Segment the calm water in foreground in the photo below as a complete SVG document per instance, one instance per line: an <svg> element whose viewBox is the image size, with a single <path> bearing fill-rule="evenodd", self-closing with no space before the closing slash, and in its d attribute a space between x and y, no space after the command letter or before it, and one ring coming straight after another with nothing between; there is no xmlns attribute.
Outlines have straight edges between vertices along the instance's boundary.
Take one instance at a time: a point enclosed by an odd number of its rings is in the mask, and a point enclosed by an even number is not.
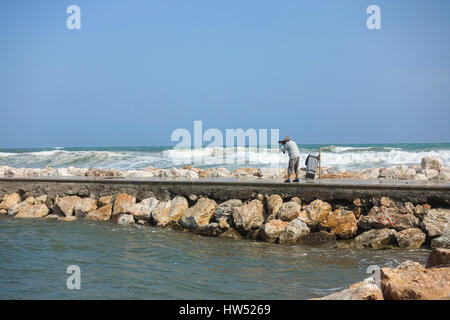
<svg viewBox="0 0 450 320"><path fill-rule="evenodd" d="M22 220L0 216L0 299L304 299L322 296L342 289L369 276L365 271L369 265L394 266L408 259L424 263L429 250L354 250L304 246L283 246L245 240L237 241L203 237L187 233L149 227L121 226L106 222L91 222L87 221L63 222L44 220ZM66 268L70 265L78 265L81 269L81 290L68 290L66 286Z"/></svg>

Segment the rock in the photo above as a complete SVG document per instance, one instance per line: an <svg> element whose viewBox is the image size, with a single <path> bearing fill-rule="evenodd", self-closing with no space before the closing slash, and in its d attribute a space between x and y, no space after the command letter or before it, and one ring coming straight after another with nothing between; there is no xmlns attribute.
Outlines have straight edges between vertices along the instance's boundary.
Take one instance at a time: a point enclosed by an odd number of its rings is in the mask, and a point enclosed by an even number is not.
<svg viewBox="0 0 450 320"><path fill-rule="evenodd" d="M106 196L100 197L98 201L98 205L101 207L108 205L113 204L113 197L112 195L108 195Z"/></svg>
<svg viewBox="0 0 450 320"><path fill-rule="evenodd" d="M236 178L258 178L262 177L262 173L261 170L256 168L242 167L243 168L234 169L236 170L232 171L231 175Z"/></svg>
<svg viewBox="0 0 450 320"><path fill-rule="evenodd" d="M322 230L318 232L313 232L299 238L298 241L300 243L310 245L320 245L333 243L336 241L336 237L332 234L323 230Z"/></svg>
<svg viewBox="0 0 450 320"><path fill-rule="evenodd" d="M292 197L290 201L296 202L301 205L302 205L302 200L298 197Z"/></svg>
<svg viewBox="0 0 450 320"><path fill-rule="evenodd" d="M21 201L21 199L20 195L16 193L11 193L13 194L5 194L3 197L1 202L0 203L0 210L7 210L9 209Z"/></svg>
<svg viewBox="0 0 450 320"><path fill-rule="evenodd" d="M172 201L170 200L168 201L163 201L159 202L155 209L154 208L151 212L151 216L153 221L156 225L160 227L164 227L168 225L170 222L169 215L170 209L172 205Z"/></svg>
<svg viewBox="0 0 450 320"><path fill-rule="evenodd" d="M400 211L396 208L390 208L383 206L379 207L375 205L369 212L367 216L362 216L358 221L358 227L367 230L374 229L389 228L393 228L399 231L410 228L414 228L418 226L420 222L418 218L411 214L403 214L398 212Z"/></svg>
<svg viewBox="0 0 450 320"><path fill-rule="evenodd" d="M221 233L221 230L218 223L214 222L208 224L200 226L194 230L194 233L199 234L206 236L214 237Z"/></svg>
<svg viewBox="0 0 450 320"><path fill-rule="evenodd" d="M134 224L135 222L134 218L132 214L120 214L117 220L117 223L123 225L127 225Z"/></svg>
<svg viewBox="0 0 450 320"><path fill-rule="evenodd" d="M325 220L320 223L320 226L330 232L337 237L343 239L348 239L354 236L357 230L357 226L356 219L352 211L349 211L341 209L337 209L329 213Z"/></svg>
<svg viewBox="0 0 450 320"><path fill-rule="evenodd" d="M421 227L427 234L430 237L440 236L440 235L444 234L445 230L449 228L450 220L450 209L431 209L425 216L422 222Z"/></svg>
<svg viewBox="0 0 450 320"><path fill-rule="evenodd" d="M268 222L274 219L278 216L278 213L283 204L283 199L277 194L273 194L269 196L268 196L266 200L267 214L268 215L265 221Z"/></svg>
<svg viewBox="0 0 450 320"><path fill-rule="evenodd" d="M225 218L221 217L218 222L220 228L222 229L226 229L230 228L230 226Z"/></svg>
<svg viewBox="0 0 450 320"><path fill-rule="evenodd" d="M374 284L362 284L357 286L353 285L353 286L347 289L313 300L384 300L382 293L380 288Z"/></svg>
<svg viewBox="0 0 450 320"><path fill-rule="evenodd" d="M135 219L148 221L152 215L152 211L156 208L159 202L159 200L153 197L150 197L145 199L138 203L136 203L128 207L128 213L133 215Z"/></svg>
<svg viewBox="0 0 450 320"><path fill-rule="evenodd" d="M380 169L378 168L371 168L364 171L363 170L363 174L368 178L366 179L373 180L377 180L379 177L380 173Z"/></svg>
<svg viewBox="0 0 450 320"><path fill-rule="evenodd" d="M219 234L218 237L221 238L228 239L241 240L242 238L242 237L234 228L230 228L225 231Z"/></svg>
<svg viewBox="0 0 450 320"><path fill-rule="evenodd" d="M421 218L425 215L428 214L429 210L430 210L430 206L428 205L416 205L414 208L414 215L420 219Z"/></svg>
<svg viewBox="0 0 450 320"><path fill-rule="evenodd" d="M361 234L354 239L351 245L358 248L370 248L379 249L392 246L395 242L396 238L396 233L397 233L394 229L385 228L381 229L375 229L367 231Z"/></svg>
<svg viewBox="0 0 450 320"><path fill-rule="evenodd" d="M424 174L420 173L419 173L414 177L414 181L415 180L423 181L428 179L427 178Z"/></svg>
<svg viewBox="0 0 450 320"><path fill-rule="evenodd" d="M87 219L93 221L105 221L110 219L112 214L112 205L110 204L106 205L105 205L95 210L88 213L87 215Z"/></svg>
<svg viewBox="0 0 450 320"><path fill-rule="evenodd" d="M75 216L79 217L83 217L87 215L88 213L97 209L97 202L95 199L87 198L83 198L76 202L73 211Z"/></svg>
<svg viewBox="0 0 450 320"><path fill-rule="evenodd" d="M450 268L434 268L426 269L419 263L410 261L406 261L396 268L381 268L381 287L385 300L436 300L448 298L450 294Z"/></svg>
<svg viewBox="0 0 450 320"><path fill-rule="evenodd" d="M295 219L290 222L289 223L285 229L281 231L279 238L279 242L283 244L291 244L295 243L302 237L311 233L306 223L299 219Z"/></svg>
<svg viewBox="0 0 450 320"><path fill-rule="evenodd" d="M397 232L396 235L396 239L399 246L403 248L418 248L424 243L426 239L426 235L420 229L416 228L410 228Z"/></svg>
<svg viewBox="0 0 450 320"><path fill-rule="evenodd" d="M181 196L177 196L172 200L170 209L168 215L169 223L171 224L178 223L178 221L182 218L184 214L187 210L189 206L188 203L187 199Z"/></svg>
<svg viewBox="0 0 450 320"><path fill-rule="evenodd" d="M214 213L214 219L219 222L220 218L224 218L227 222L229 224L233 223L232 222L233 209L239 207L243 205L242 201L238 199L231 199L219 204Z"/></svg>
<svg viewBox="0 0 450 320"><path fill-rule="evenodd" d="M202 226L209 224L212 218L217 207L217 203L213 200L203 197L198 200L196 204L192 207L187 209L183 215L180 221L181 225L189 229L195 229Z"/></svg>
<svg viewBox="0 0 450 320"><path fill-rule="evenodd" d="M52 209L53 211L61 213L67 217L73 215L75 207L80 200L81 202L81 198L77 196L68 196L60 198L59 198Z"/></svg>
<svg viewBox="0 0 450 320"><path fill-rule="evenodd" d="M442 167L443 163L442 159L438 157L427 156L422 158L421 163L420 165L422 169L432 169L438 171L440 171Z"/></svg>
<svg viewBox="0 0 450 320"><path fill-rule="evenodd" d="M27 203L26 205L20 208L18 212L15 216L15 218L40 218L45 216L48 214L49 210L45 204L43 203L33 204L29 204Z"/></svg>
<svg viewBox="0 0 450 320"><path fill-rule="evenodd" d="M283 221L275 219L268 222L263 225L260 233L261 239L262 239L267 242L273 243L277 241L279 236L285 229L288 225L288 222Z"/></svg>
<svg viewBox="0 0 450 320"><path fill-rule="evenodd" d="M264 222L265 217L264 212L263 203L258 200L252 200L252 201L242 206L234 208L233 213L233 218L235 226L239 229L247 232L253 229L257 229L261 227Z"/></svg>
<svg viewBox="0 0 450 320"><path fill-rule="evenodd" d="M35 204L44 204L49 208L51 208L53 205L53 203L50 198L46 195L43 195L36 198L35 199Z"/></svg>
<svg viewBox="0 0 450 320"><path fill-rule="evenodd" d="M422 173L427 179L431 179L435 178L439 175L439 171L432 169L424 169L423 168Z"/></svg>
<svg viewBox="0 0 450 320"><path fill-rule="evenodd" d="M290 202L283 203L278 213L278 218L284 221L290 222L291 221L298 217L302 209L301 205L299 203L292 201L288 201Z"/></svg>
<svg viewBox="0 0 450 320"><path fill-rule="evenodd" d="M432 239L430 245L431 248L443 248L450 249L450 231L445 232L443 235Z"/></svg>
<svg viewBox="0 0 450 320"><path fill-rule="evenodd" d="M401 176L401 172L396 168L381 168L379 174L379 178L383 178L391 180L391 179L395 179Z"/></svg>
<svg viewBox="0 0 450 320"><path fill-rule="evenodd" d="M47 215L43 218L48 219L57 219L61 217L62 216L60 216L56 214L49 214Z"/></svg>
<svg viewBox="0 0 450 320"><path fill-rule="evenodd" d="M437 267L450 267L450 249L440 248L434 248L430 253L427 259L426 266L426 268Z"/></svg>
<svg viewBox="0 0 450 320"><path fill-rule="evenodd" d="M1 215L9 213L8 212L8 210L6 209L0 209L0 213Z"/></svg>
<svg viewBox="0 0 450 320"><path fill-rule="evenodd" d="M317 199L312 202L308 205L304 207L304 209L298 216L298 218L305 222L311 230L317 229L318 224L324 220L328 215L332 209L331 205L326 202Z"/></svg>
<svg viewBox="0 0 450 320"><path fill-rule="evenodd" d="M198 196L194 194L190 194L188 198L189 198L189 200L193 201L197 201L198 200Z"/></svg>
<svg viewBox="0 0 450 320"><path fill-rule="evenodd" d="M450 170L444 170L446 171L441 171L437 177L437 179L442 181L446 181L450 180Z"/></svg>
<svg viewBox="0 0 450 320"><path fill-rule="evenodd" d="M414 180L415 177L417 173L415 169L411 168L410 168L405 171L405 173L406 179L410 180Z"/></svg>
<svg viewBox="0 0 450 320"><path fill-rule="evenodd" d="M34 198L30 197L25 200L21 202L17 203L8 209L8 211L7 211L9 216L15 216L19 211L24 210L29 210L29 207L33 205L34 205Z"/></svg>
<svg viewBox="0 0 450 320"><path fill-rule="evenodd" d="M123 193L117 195L115 200L114 203L113 216L115 216L124 213L129 213L130 208L132 208L136 202L136 198L134 196L127 194Z"/></svg>
<svg viewBox="0 0 450 320"><path fill-rule="evenodd" d="M78 218L75 216L60 216L60 217L56 219L59 221L68 222L76 220Z"/></svg>

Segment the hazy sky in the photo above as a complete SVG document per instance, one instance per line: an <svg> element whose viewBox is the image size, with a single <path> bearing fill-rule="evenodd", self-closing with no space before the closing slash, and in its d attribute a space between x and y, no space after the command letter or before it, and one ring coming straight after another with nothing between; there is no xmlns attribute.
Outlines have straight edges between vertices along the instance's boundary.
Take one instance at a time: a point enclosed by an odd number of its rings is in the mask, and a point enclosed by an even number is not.
<svg viewBox="0 0 450 320"><path fill-rule="evenodd" d="M171 132L178 127L192 130L194 120L202 120L204 128L279 128L281 136L290 135L299 143L328 143L450 142L450 1L397 0L393 1L336 0L320 1L207 0L203 1L147 0L121 0L35 1L1 0L0 5L0 147L103 146L169 145ZM81 30L68 30L66 9L71 3L81 7ZM367 30L367 6L377 4L381 9L381 30Z"/></svg>

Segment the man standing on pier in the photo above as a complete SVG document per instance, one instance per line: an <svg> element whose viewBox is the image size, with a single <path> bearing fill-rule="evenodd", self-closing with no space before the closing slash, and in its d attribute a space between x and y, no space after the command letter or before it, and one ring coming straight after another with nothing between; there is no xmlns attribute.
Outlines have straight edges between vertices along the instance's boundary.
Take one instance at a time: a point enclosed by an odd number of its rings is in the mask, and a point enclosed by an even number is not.
<svg viewBox="0 0 450 320"><path fill-rule="evenodd" d="M281 152L285 153L287 151L289 155L288 176L287 180L285 180L286 183L290 183L291 181L290 177L294 171L296 177L294 181L292 182L299 182L299 175L298 177L299 169L299 165L300 153L297 145L294 140L293 142L287 135L284 140L278 142L282 144Z"/></svg>

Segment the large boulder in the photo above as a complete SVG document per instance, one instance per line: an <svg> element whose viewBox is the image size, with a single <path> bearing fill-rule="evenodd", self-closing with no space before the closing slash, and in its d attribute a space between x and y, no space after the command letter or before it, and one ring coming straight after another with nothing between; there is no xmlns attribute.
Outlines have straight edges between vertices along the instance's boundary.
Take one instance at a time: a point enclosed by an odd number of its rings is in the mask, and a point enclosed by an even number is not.
<svg viewBox="0 0 450 320"><path fill-rule="evenodd" d="M275 219L264 224L262 227L260 234L261 237L264 241L273 243L277 241L279 237L283 230L288 226L288 222L283 221Z"/></svg>
<svg viewBox="0 0 450 320"><path fill-rule="evenodd" d="M298 217L300 213L302 210L302 206L298 202L292 201L288 201L290 202L283 203L278 213L278 218L284 221L290 222L291 221Z"/></svg>
<svg viewBox="0 0 450 320"><path fill-rule="evenodd" d="M231 199L226 201L219 204L214 213L214 218L217 222L222 218L223 218L230 224L232 221L233 212L234 208L239 207L243 205L242 201L238 199Z"/></svg>
<svg viewBox="0 0 450 320"><path fill-rule="evenodd" d="M426 266L427 268L436 267L450 267L450 249L440 248L434 248L430 253L427 259Z"/></svg>
<svg viewBox="0 0 450 320"><path fill-rule="evenodd" d="M26 205L20 208L18 212L15 216L15 218L39 218L44 217L48 214L49 210L47 206L44 203L32 204L27 203Z"/></svg>
<svg viewBox="0 0 450 320"><path fill-rule="evenodd" d="M235 229L234 228L230 228L226 230L218 235L219 238L227 239L240 240L242 239L242 237L239 232Z"/></svg>
<svg viewBox="0 0 450 320"><path fill-rule="evenodd" d="M95 210L88 213L86 217L88 220L95 221L105 221L110 219L112 214L112 205L110 204L106 205L105 205Z"/></svg>
<svg viewBox="0 0 450 320"><path fill-rule="evenodd" d="M81 200L81 198L77 196L65 196L67 197L58 198L52 210L58 214L62 214L67 217L70 216L74 215L74 210L77 205Z"/></svg>
<svg viewBox="0 0 450 320"><path fill-rule="evenodd" d="M130 225L135 223L135 221L133 215L129 214L120 214L118 217L117 222L118 224L125 225Z"/></svg>
<svg viewBox="0 0 450 320"><path fill-rule="evenodd" d="M274 219L278 216L278 213L283 204L283 199L277 194L272 194L266 198L267 215L266 222L270 221Z"/></svg>
<svg viewBox="0 0 450 320"><path fill-rule="evenodd" d="M425 216L423 220L421 225L422 229L426 232L429 237L439 236L445 233L445 231L450 229L449 224L450 226L450 209L431 209Z"/></svg>
<svg viewBox="0 0 450 320"><path fill-rule="evenodd" d="M358 227L366 230L375 229L387 228L391 228L395 229L399 231L405 229L418 227L420 222L419 219L412 214L406 213L408 214L399 213L398 208L391 208L383 206L375 206L369 211L368 215L361 217L358 222Z"/></svg>
<svg viewBox="0 0 450 320"><path fill-rule="evenodd" d="M113 203L113 197L112 195L109 195L101 197L98 200L98 206L103 207L101 206L112 205Z"/></svg>
<svg viewBox="0 0 450 320"><path fill-rule="evenodd" d="M134 206L136 202L136 198L134 196L127 194L123 193L117 195L115 201L114 200L113 216L115 216L123 213L127 213L131 212L129 210Z"/></svg>
<svg viewBox="0 0 450 320"><path fill-rule="evenodd" d="M352 243L353 246L359 248L372 248L379 249L391 246L395 243L396 237L395 237L397 232L394 229L385 228L381 229L375 229L367 231L361 234L354 239Z"/></svg>
<svg viewBox="0 0 450 320"><path fill-rule="evenodd" d="M309 205L305 206L303 211L298 215L298 218L306 223L311 230L315 230L320 222L325 220L329 213L331 212L332 208L330 204L321 200L317 199L317 200L312 201Z"/></svg>
<svg viewBox="0 0 450 320"><path fill-rule="evenodd" d="M338 209L329 213L325 220L320 223L321 227L329 231L337 237L343 239L348 239L354 236L357 230L357 226L356 219L352 211L348 211L343 209Z"/></svg>
<svg viewBox="0 0 450 320"><path fill-rule="evenodd" d="M280 233L279 238L279 242L285 244L292 244L297 242L300 238L309 234L310 234L310 230L307 225L306 223L299 219L295 219L290 222L289 223L285 229Z"/></svg>
<svg viewBox="0 0 450 320"><path fill-rule="evenodd" d="M433 268L427 269L417 262L407 261L395 268L381 268L381 287L385 300L436 300L448 298L450 294L450 268Z"/></svg>
<svg viewBox="0 0 450 320"><path fill-rule="evenodd" d="M262 173L260 169L247 167L244 167L236 169L235 170L231 172L231 175L236 178L245 178L249 179L254 178L258 178L262 177Z"/></svg>
<svg viewBox="0 0 450 320"><path fill-rule="evenodd" d="M138 203L132 205L128 207L128 213L132 214L133 215L135 219L140 220L148 221L152 215L152 211L156 208L159 202L159 200L153 197L150 197L145 199Z"/></svg>
<svg viewBox="0 0 450 320"><path fill-rule="evenodd" d="M334 244L336 241L336 237L332 234L324 230L320 230L319 232L312 232L298 238L298 242L304 244L311 245L315 245Z"/></svg>
<svg viewBox="0 0 450 320"><path fill-rule="evenodd" d="M179 221L183 216L189 207L187 199L181 196L176 196L173 200L172 198L171 206L168 215L169 223L172 224L178 223Z"/></svg>
<svg viewBox="0 0 450 320"><path fill-rule="evenodd" d="M13 194L5 194L3 197L1 202L0 203L0 210L7 210L11 208L13 206L21 201L21 199L20 195L16 193L11 193Z"/></svg>
<svg viewBox="0 0 450 320"><path fill-rule="evenodd" d="M425 242L426 238L425 232L424 234L421 229L415 228L410 228L397 232L396 235L396 239L399 246L403 248L418 248Z"/></svg>
<svg viewBox="0 0 450 320"><path fill-rule="evenodd" d="M256 199L242 206L238 207L233 210L233 218L235 226L239 229L247 232L253 229L257 229L261 227L264 222L265 217L264 212L263 203L259 200Z"/></svg>
<svg viewBox="0 0 450 320"><path fill-rule="evenodd" d="M450 249L450 230L438 237L432 239L430 245L431 248L445 248Z"/></svg>
<svg viewBox="0 0 450 320"><path fill-rule="evenodd" d="M78 200L75 204L73 211L74 215L78 217L83 217L87 215L88 213L97 209L97 200L89 198L83 198Z"/></svg>
<svg viewBox="0 0 450 320"><path fill-rule="evenodd" d="M356 284L351 286L347 289L313 300L384 300L382 293L380 288L374 284L370 283L362 283Z"/></svg>
<svg viewBox="0 0 450 320"><path fill-rule="evenodd" d="M443 162L441 158L437 157L427 156L422 158L421 163L420 165L422 169L431 169L439 171L441 170Z"/></svg>
<svg viewBox="0 0 450 320"><path fill-rule="evenodd" d="M169 215L170 209L172 205L172 200L167 200L169 201L160 201L157 205L151 212L151 216L153 221L156 225L160 227L164 227L168 225L170 222Z"/></svg>
<svg viewBox="0 0 450 320"><path fill-rule="evenodd" d="M201 226L209 224L214 214L214 212L217 207L217 203L213 200L204 197L199 199L193 207L187 209L184 213L180 221L181 225L189 229L195 229Z"/></svg>

